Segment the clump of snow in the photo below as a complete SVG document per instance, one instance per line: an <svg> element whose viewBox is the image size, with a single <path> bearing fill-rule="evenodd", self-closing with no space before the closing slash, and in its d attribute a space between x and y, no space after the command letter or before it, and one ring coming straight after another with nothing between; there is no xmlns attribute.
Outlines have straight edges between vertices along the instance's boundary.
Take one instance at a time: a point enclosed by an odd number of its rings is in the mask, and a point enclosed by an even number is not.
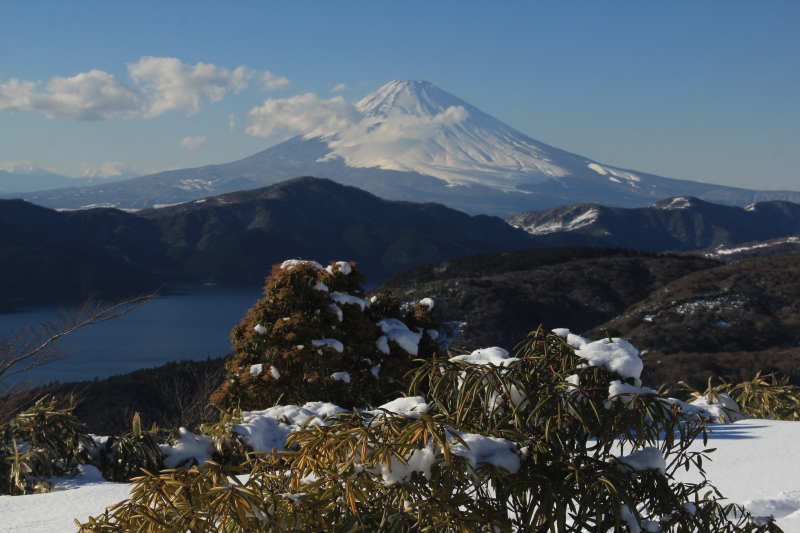
<svg viewBox="0 0 800 533"><path fill-rule="evenodd" d="M390 348L388 342L388 337L385 335L380 337L376 341L376 347L383 353L388 355L390 352Z"/></svg>
<svg viewBox="0 0 800 533"><path fill-rule="evenodd" d="M460 361L475 365L484 365L491 364L497 366L506 366L520 359L509 357L509 352L499 347L490 347L476 350L469 354L465 354L453 357L450 361Z"/></svg>
<svg viewBox="0 0 800 533"><path fill-rule="evenodd" d="M706 397L702 396L691 403L687 403L673 398L668 398L664 400L668 403L680 407L683 412L688 415L698 415L718 423L727 423L747 419L748 417L737 409L726 408L723 402L710 402Z"/></svg>
<svg viewBox="0 0 800 533"><path fill-rule="evenodd" d="M380 412L377 410L385 410L409 418L419 419L419 413L427 413L431 406L426 402L424 397L418 396L413 397L407 397L399 398L379 406L375 413Z"/></svg>
<svg viewBox="0 0 800 533"><path fill-rule="evenodd" d="M277 406L264 410L243 413L243 423L233 427L233 432L240 435L244 443L251 447L254 451L269 452L274 448L284 451L287 436L291 433L300 430L303 425L326 425L325 418L344 411L345 410L333 404L324 402L309 402L301 406L292 405L286 406Z"/></svg>
<svg viewBox="0 0 800 533"><path fill-rule="evenodd" d="M566 328L559 328L551 330L555 334L565 339L567 344L575 348L581 348L586 345L592 343L589 340L574 334L570 333L570 330Z"/></svg>
<svg viewBox="0 0 800 533"><path fill-rule="evenodd" d="M384 462L380 463L379 470L385 485L392 485L406 481L413 472L421 472L428 480L431 475L431 468L437 458L431 444L421 449L414 450L404 457L407 464L394 460L388 465Z"/></svg>
<svg viewBox="0 0 800 533"><path fill-rule="evenodd" d="M263 364L254 364L256 365L251 365L250 369L250 373L255 376L256 376L260 375L263 371Z"/></svg>
<svg viewBox="0 0 800 533"><path fill-rule="evenodd" d="M268 333L268 328L265 327L259 324L257 324L254 328L255 331L260 334L265 335Z"/></svg>
<svg viewBox="0 0 800 533"><path fill-rule="evenodd" d="M656 470L662 473L666 472L666 462L661 451L655 447L645 447L628 455L619 457L616 459L621 463L629 467L635 471Z"/></svg>
<svg viewBox="0 0 800 533"><path fill-rule="evenodd" d="M312 287L313 290L317 290L327 292L329 292L329 289L326 284L318 283Z"/></svg>
<svg viewBox="0 0 800 533"><path fill-rule="evenodd" d="M370 307L371 303L369 300L363 299L358 297L343 293L330 293L330 297L335 303L344 305L347 304L357 305L361 308L362 312L366 307Z"/></svg>
<svg viewBox="0 0 800 533"><path fill-rule="evenodd" d="M516 446L511 442L504 439L468 433L457 432L458 436L466 443L467 447L459 443L451 446L450 450L453 454L467 459L473 468L477 467L478 463L488 463L494 466L504 468L513 474L520 470L520 457L516 451Z"/></svg>
<svg viewBox="0 0 800 533"><path fill-rule="evenodd" d="M312 343L313 346L318 347L328 346L340 353L342 353L344 349L343 344L339 340L335 339L321 339L317 340L313 340Z"/></svg>
<svg viewBox="0 0 800 533"><path fill-rule="evenodd" d="M349 384L351 379L349 373L345 372L336 372L331 375L331 379L332 378L339 381L344 381L344 382Z"/></svg>
<svg viewBox="0 0 800 533"><path fill-rule="evenodd" d="M591 366L603 367L625 378L634 378L640 386L640 376L643 369L643 363L638 354L638 350L626 340L618 338L612 339L604 339L586 344L575 351L576 355L586 359Z"/></svg>
<svg viewBox="0 0 800 533"><path fill-rule="evenodd" d="M305 265L310 265L318 270L322 270L324 268L320 264L314 261L310 261L293 259L291 260L287 260L282 263L280 267L283 270L291 270L298 266Z"/></svg>
<svg viewBox="0 0 800 533"><path fill-rule="evenodd" d="M605 403L606 408L610 408L614 402L618 400L621 401L630 408L634 407L630 403L635 396L652 394L653 395L658 394L658 392L649 388L631 385L614 379L609 386L609 392L608 399Z"/></svg>
<svg viewBox="0 0 800 533"><path fill-rule="evenodd" d="M428 307L429 310L433 310L434 306L434 300L430 298L424 298L419 301L419 304L423 305Z"/></svg>
<svg viewBox="0 0 800 533"><path fill-rule="evenodd" d="M397 319L390 318L381 320L377 324L389 339L400 345L405 351L414 356L418 355L418 346L422 336L421 332L411 332L404 323Z"/></svg>
<svg viewBox="0 0 800 533"><path fill-rule="evenodd" d="M214 450L214 446L213 439L209 436L193 434L184 428L180 428L178 440L172 445L158 445L165 457L164 462L165 468L177 468L180 466L188 466L194 464L202 464L207 461L211 461L211 456Z"/></svg>
<svg viewBox="0 0 800 533"><path fill-rule="evenodd" d="M379 364L377 365L372 367L370 370L373 375L376 379L379 378L379 374L381 369L381 365Z"/></svg>
<svg viewBox="0 0 800 533"><path fill-rule="evenodd" d="M337 315L339 322L343 321L343 313L340 307L334 303L329 305L329 307L334 310L334 311Z"/></svg>
<svg viewBox="0 0 800 533"><path fill-rule="evenodd" d="M689 403L695 406L704 407L721 405L721 407L734 411L739 411L740 409L739 405L727 394L723 393L718 393L718 400L710 400L706 395L700 396Z"/></svg>
<svg viewBox="0 0 800 533"><path fill-rule="evenodd" d="M272 376L275 380L278 380L279 379L281 374L280 373L278 369L273 366L270 366L270 369L269 369Z"/></svg>
<svg viewBox="0 0 800 533"><path fill-rule="evenodd" d="M426 332L429 337L434 340L437 340L439 337L439 333L437 330L429 329Z"/></svg>
<svg viewBox="0 0 800 533"><path fill-rule="evenodd" d="M334 267L343 275L347 275L351 273L352 269L348 262L339 261L325 268L326 271L332 274L335 272Z"/></svg>

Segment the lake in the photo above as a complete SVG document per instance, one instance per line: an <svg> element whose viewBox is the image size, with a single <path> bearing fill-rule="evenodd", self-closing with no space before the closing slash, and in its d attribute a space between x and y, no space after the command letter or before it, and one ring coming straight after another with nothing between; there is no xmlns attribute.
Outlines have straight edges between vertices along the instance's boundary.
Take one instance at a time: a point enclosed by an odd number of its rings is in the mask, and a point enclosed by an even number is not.
<svg viewBox="0 0 800 533"><path fill-rule="evenodd" d="M231 350L229 335L232 328L238 324L255 302L263 296L261 287L218 285L170 285L167 293L119 318L80 329L64 338L60 346L72 348L72 354L69 358L36 368L19 377L39 383L81 381L127 373L138 369L159 366L169 361L190 360L203 360L227 355ZM34 319L47 320L52 318L57 306L24 308L17 312L0 316L0 337L6 337L12 328L19 328Z"/></svg>

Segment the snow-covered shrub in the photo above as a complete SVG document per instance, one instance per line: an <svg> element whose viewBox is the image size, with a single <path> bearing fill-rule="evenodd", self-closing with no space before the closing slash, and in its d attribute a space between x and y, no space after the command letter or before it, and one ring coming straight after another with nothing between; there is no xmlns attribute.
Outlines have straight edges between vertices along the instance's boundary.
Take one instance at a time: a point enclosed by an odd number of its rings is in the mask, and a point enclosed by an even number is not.
<svg viewBox="0 0 800 533"><path fill-rule="evenodd" d="M325 268L312 261L290 260L274 267L264 289L264 298L257 303L232 333L234 353L226 363L227 375L222 387L211 397L214 403L224 409L239 408L247 410L260 409L277 404L301 404L311 400L332 402L347 408L382 403L405 388L401 383L404 375L413 367L413 359L430 357L439 350L433 335L426 333L433 325L426 305L419 305L410 313L402 313L398 301L387 292L367 300L363 287L366 277L359 272L355 263L336 262Z"/></svg>
<svg viewBox="0 0 800 533"><path fill-rule="evenodd" d="M780 530L770 519L755 521L740 507L720 504L710 483L678 483L672 474L683 468L700 468L703 454L689 451L690 442L706 432L706 419L683 412L682 404L669 401L640 383L641 362L632 346L617 338L592 343L561 330L558 334L540 329L521 344L515 357L498 348L426 362L414 370L408 395L371 410L338 412L333 406L275 407L257 424L251 421L252 436L259 425L287 437L285 446L260 438L273 451L252 457L245 467L250 476L236 476L242 471L212 463L138 478L130 499L82 525L81 531L185 531L468 532L747 532ZM303 427L289 427L304 417L311 422ZM334 414L319 421L320 407Z"/></svg>
<svg viewBox="0 0 800 533"><path fill-rule="evenodd" d="M72 415L72 408L59 409L54 398L42 397L31 408L19 414L7 423L0 425L0 494L21 494L50 491L47 477L65 475L78 465L86 463L90 458L86 452L86 447L93 444L91 437L82 431L80 422Z"/></svg>

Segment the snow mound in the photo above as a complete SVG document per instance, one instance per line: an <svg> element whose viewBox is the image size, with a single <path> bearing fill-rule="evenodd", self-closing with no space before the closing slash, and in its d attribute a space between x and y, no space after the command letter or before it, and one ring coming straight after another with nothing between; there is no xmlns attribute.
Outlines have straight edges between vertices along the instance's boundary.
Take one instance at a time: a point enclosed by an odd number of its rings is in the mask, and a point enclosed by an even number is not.
<svg viewBox="0 0 800 533"><path fill-rule="evenodd" d="M179 428L179 437L173 446L163 445L159 446L162 452L165 456L164 463L165 468L171 469L194 464L202 464L207 461L211 461L211 456L214 450L213 438L207 436L194 434L183 428Z"/></svg>

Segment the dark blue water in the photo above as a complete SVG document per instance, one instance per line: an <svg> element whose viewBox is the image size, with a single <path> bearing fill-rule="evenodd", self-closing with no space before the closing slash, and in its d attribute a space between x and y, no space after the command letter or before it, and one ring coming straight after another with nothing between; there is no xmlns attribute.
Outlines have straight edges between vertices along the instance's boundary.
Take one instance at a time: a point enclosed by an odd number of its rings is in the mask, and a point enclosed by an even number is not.
<svg viewBox="0 0 800 533"><path fill-rule="evenodd" d="M170 361L199 360L224 356L230 352L229 334L231 330L262 295L262 288L218 285L178 285L169 287L169 294L161 296L123 316L104 323L88 326L69 335L61 341L61 346L71 348L72 354L69 358L36 368L19 376L37 383L80 381L126 373L138 369L158 366ZM33 319L49 320L58 307L38 307L0 316L0 337L6 337L11 328L19 328Z"/></svg>

